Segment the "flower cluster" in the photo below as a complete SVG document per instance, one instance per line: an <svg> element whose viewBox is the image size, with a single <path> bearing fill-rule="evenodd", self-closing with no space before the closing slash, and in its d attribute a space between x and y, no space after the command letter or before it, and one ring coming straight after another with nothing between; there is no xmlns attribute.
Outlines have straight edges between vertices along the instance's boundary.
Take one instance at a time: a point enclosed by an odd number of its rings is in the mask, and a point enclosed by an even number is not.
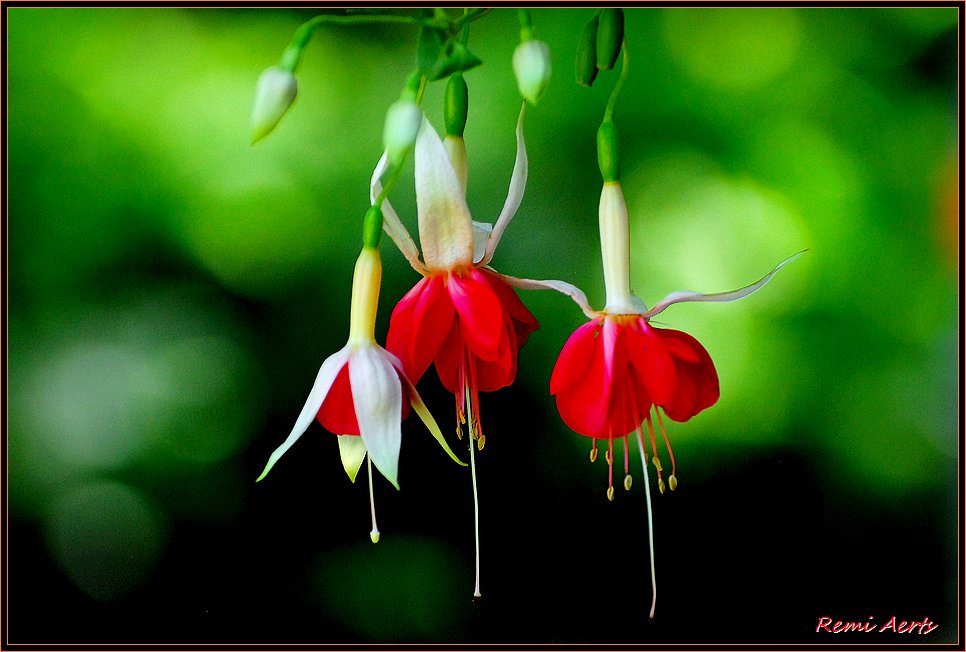
<svg viewBox="0 0 966 652"><path fill-rule="evenodd" d="M383 129L384 151L370 179L369 208L363 221L363 248L357 260L353 280L348 341L345 347L325 360L292 431L271 456L259 481L315 421L337 437L343 466L352 481L368 458L370 504L374 500L372 465L398 489L401 422L413 409L450 458L461 465L414 387L433 365L443 387L454 395L456 434L467 437L476 529L476 597L480 596L479 511L475 453L485 447L478 393L496 391L514 383L520 350L539 325L514 289L551 289L570 297L589 319L567 339L552 371L549 389L563 422L576 433L592 439L591 462L597 459L599 442L604 441L608 466L607 499L614 500L615 439L624 445L624 488L630 490L629 439L635 438L641 456L649 529L652 588L651 618L657 601L648 465L655 467L659 492L679 486L665 419L683 423L718 402L720 388L717 371L708 351L692 335L652 324L651 319L675 303L690 301L734 301L757 291L796 255L783 262L758 281L740 289L722 293L674 292L650 308L631 291L628 211L620 180L619 136L613 119L614 105L629 71L622 10L598 9L581 34L575 67L578 83L590 86L601 72L614 69L623 52L623 65L597 133L598 164L603 181L598 214L606 300L602 310L592 309L584 292L565 281L524 279L502 274L491 267L496 249L522 201L529 173L523 122L527 103L535 104L547 91L551 68L548 44L534 38L529 11L520 10L520 42L511 61L523 102L516 125L516 155L503 208L493 223L473 221L466 199L468 164L463 132L467 120L468 92L463 72L481 63L466 47L468 24L489 10L472 10L453 20L442 10L413 19L420 31L419 66L408 79L399 99L389 107ZM315 27L340 17L322 16L302 26L278 65L268 69L258 83L252 123L255 140L272 131L294 100L297 86L294 75L301 53ZM392 310L385 349L376 343L375 330L381 275L379 245L384 231L420 277ZM413 155L419 248L388 199L409 154ZM442 139L420 108L426 84L447 79ZM660 432L671 466L666 482L656 433ZM373 506L372 541L379 537Z"/></svg>

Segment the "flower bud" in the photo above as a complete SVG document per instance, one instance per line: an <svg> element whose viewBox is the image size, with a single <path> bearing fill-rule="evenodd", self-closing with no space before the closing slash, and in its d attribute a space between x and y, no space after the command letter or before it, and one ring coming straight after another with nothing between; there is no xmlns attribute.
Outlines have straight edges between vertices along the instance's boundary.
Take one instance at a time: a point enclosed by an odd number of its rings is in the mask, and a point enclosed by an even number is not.
<svg viewBox="0 0 966 652"><path fill-rule="evenodd" d="M598 74L597 55L597 35L599 24L599 18L595 15L583 28L578 44L575 61L575 74L577 83L584 86L592 86Z"/></svg>
<svg viewBox="0 0 966 652"><path fill-rule="evenodd" d="M513 56L513 67L520 93L524 98L532 104L536 104L548 86L551 74L551 65L549 47L545 42L532 39L523 42L518 45Z"/></svg>
<svg viewBox="0 0 966 652"><path fill-rule="evenodd" d="M272 66L264 71L257 80L255 98L251 118L252 142L253 144L269 134L275 127L293 103L297 94L297 80L292 72L280 66Z"/></svg>
<svg viewBox="0 0 966 652"><path fill-rule="evenodd" d="M611 182L618 181L620 177L620 150L616 127L612 121L604 121L598 130L597 138L598 162L602 177L605 182Z"/></svg>
<svg viewBox="0 0 966 652"><path fill-rule="evenodd" d="M422 113L418 105L410 99L400 99L389 107L386 115L383 138L384 147L388 154L390 162L397 164L407 155L414 145L422 122Z"/></svg>
<svg viewBox="0 0 966 652"><path fill-rule="evenodd" d="M450 76L445 90L444 101L444 115L446 135L451 136L462 137L464 132L467 119L468 107L468 88L462 74L457 73Z"/></svg>
<svg viewBox="0 0 966 652"><path fill-rule="evenodd" d="M619 8L607 8L602 10L599 20L599 28L597 36L597 66L602 70L610 70L614 67L622 46L624 34L624 17L623 10Z"/></svg>

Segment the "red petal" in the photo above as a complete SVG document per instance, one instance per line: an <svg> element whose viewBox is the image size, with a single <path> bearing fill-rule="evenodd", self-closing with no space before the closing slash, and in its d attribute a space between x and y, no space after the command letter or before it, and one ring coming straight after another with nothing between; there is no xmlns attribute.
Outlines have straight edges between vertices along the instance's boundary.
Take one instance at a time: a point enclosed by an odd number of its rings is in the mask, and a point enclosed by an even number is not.
<svg viewBox="0 0 966 652"><path fill-rule="evenodd" d="M352 396L348 365L344 365L337 376L316 417L320 424L327 430L335 434L360 436L360 433ZM411 408L408 389L406 383L402 383L403 400L402 402L401 421L408 416Z"/></svg>
<svg viewBox="0 0 966 652"><path fill-rule="evenodd" d="M414 383L421 378L441 347L453 321L454 309L445 287L444 278L440 276L431 276L420 281L398 303L392 314L386 348L402 360L408 378Z"/></svg>
<svg viewBox="0 0 966 652"><path fill-rule="evenodd" d="M461 274L453 273L448 276L446 286L453 304L459 317L461 335L469 349L479 358L485 360L495 360L498 356L503 330L504 311L496 294L479 271L472 268Z"/></svg>
<svg viewBox="0 0 966 652"><path fill-rule="evenodd" d="M477 380L477 390L486 392L493 391L511 385L515 377L517 366L517 353L516 338L509 326L505 326L506 331L501 342L499 355L496 360L492 361L477 360L476 364Z"/></svg>
<svg viewBox="0 0 966 652"><path fill-rule="evenodd" d="M360 434L354 408L347 364L342 367L317 414L316 418L326 430L336 434L356 435Z"/></svg>
<svg viewBox="0 0 966 652"><path fill-rule="evenodd" d="M584 377L594 356L595 342L600 326L599 322L591 321L576 329L565 344L555 364L550 381L550 394L556 394L565 390Z"/></svg>
<svg viewBox="0 0 966 652"><path fill-rule="evenodd" d="M538 329L539 325L536 319L524 305L514 290L507 283L497 276L485 270L480 270L481 274L497 295L506 314L510 317L516 337L516 348L518 349L524 345L530 333Z"/></svg>
<svg viewBox="0 0 966 652"><path fill-rule="evenodd" d="M673 401L677 389L678 377L675 362L665 346L665 340L654 334L653 329L647 325L639 323L628 331L629 354L632 367L638 383L643 387L649 400L644 402L665 405Z"/></svg>
<svg viewBox="0 0 966 652"><path fill-rule="evenodd" d="M458 394L461 390L459 381L460 367L460 361L463 354L464 344L460 335L460 320L453 320L445 339L435 357L435 364L440 379L444 387L453 394Z"/></svg>
<svg viewBox="0 0 966 652"><path fill-rule="evenodd" d="M674 397L669 403L661 405L670 419L677 421L685 421L717 402L719 395L719 381L713 362L708 353L696 339L683 332L667 329L650 328L658 336L674 360L678 379Z"/></svg>
<svg viewBox="0 0 966 652"><path fill-rule="evenodd" d="M599 322L590 322L577 330L565 346L555 368L551 382L552 392L556 394L556 403L561 417L570 428L583 435L597 438L607 436L612 378L605 362L604 337Z"/></svg>

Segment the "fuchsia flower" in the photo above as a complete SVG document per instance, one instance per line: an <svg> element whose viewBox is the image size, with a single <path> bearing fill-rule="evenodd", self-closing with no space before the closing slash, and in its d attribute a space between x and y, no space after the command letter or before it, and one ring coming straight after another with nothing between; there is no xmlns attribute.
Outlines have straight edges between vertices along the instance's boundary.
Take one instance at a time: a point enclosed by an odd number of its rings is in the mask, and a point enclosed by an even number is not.
<svg viewBox="0 0 966 652"><path fill-rule="evenodd" d="M619 180L604 182L599 209L601 244L607 302L603 310L593 311L582 292L557 280L555 289L568 293L592 321L578 328L565 344L552 373L550 387L562 419L573 431L593 439L591 462L597 458L597 440L607 440L608 484L607 497L613 501L614 439L624 440L624 488L629 490L632 484L627 451L629 434L636 434L644 470L648 512L653 594L650 616L654 615L656 588L653 560L653 531L647 475L648 454L656 469L661 494L665 488L653 424L656 420L673 466L667 483L673 491L677 486L675 462L661 413L674 421L686 421L719 400L719 381L711 356L695 338L681 331L657 328L649 320L674 303L689 301L732 301L749 295L765 285L778 270L800 254L785 260L759 281L738 290L720 293L674 292L650 309L629 289L629 240L627 210ZM520 287L548 287L548 282L523 281ZM643 432L646 425L650 447L649 453Z"/></svg>
<svg viewBox="0 0 966 652"><path fill-rule="evenodd" d="M375 467L398 489L398 464L401 441L401 420L407 416L411 406L450 457L464 466L447 445L439 428L410 381L401 362L375 342L374 330L381 274L381 263L378 250L364 247L355 265L350 314L350 332L347 345L323 362L311 391L289 436L271 455L258 480L262 480L275 464L304 433L314 419L339 438L340 453L345 470L353 482L367 454L370 461L370 501L372 497L371 464ZM372 541L378 541L379 535L373 507Z"/></svg>
<svg viewBox="0 0 966 652"><path fill-rule="evenodd" d="M465 424L469 437L471 476L473 485L476 550L476 580L473 597L480 597L479 515L474 448L483 449L485 438L480 425L479 392L496 390L512 383L516 375L518 350L539 325L509 285L519 280L498 274L488 266L503 233L521 203L526 183L528 163L523 133L523 107L516 127L517 153L505 203L494 225L473 221L466 203L466 150L462 137L447 135L444 143L424 117L415 145L415 178L419 234L422 247L422 261L414 242L387 200L383 202L384 228L422 279L397 304L390 322L386 347L400 358L408 376L416 382L433 362L444 386L455 395L458 434ZM372 202L376 202L381 192L380 178L390 164L385 154L374 172L371 187Z"/></svg>
<svg viewBox="0 0 966 652"><path fill-rule="evenodd" d="M526 181L527 165L522 109L517 127L517 155L505 204L494 226L473 221L465 200L466 161L462 138L447 135L445 144L425 118L415 145L415 173L419 231L423 258L421 262L415 244L387 201L383 203L386 230L422 278L399 302L392 315L387 340L387 349L399 356L408 376L416 382L434 362L442 383L456 398L457 424L465 424L481 449L484 441L480 427L478 392L497 390L512 383L516 375L518 351L539 324L508 284L507 279L487 267L505 229L521 203ZM381 190L379 179L388 165L385 155L373 175L372 196L374 201Z"/></svg>

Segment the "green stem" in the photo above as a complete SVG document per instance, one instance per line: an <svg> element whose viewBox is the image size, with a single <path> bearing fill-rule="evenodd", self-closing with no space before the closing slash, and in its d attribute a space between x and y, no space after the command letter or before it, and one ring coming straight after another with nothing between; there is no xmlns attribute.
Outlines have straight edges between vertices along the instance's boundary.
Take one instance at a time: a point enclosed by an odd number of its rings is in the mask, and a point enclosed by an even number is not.
<svg viewBox="0 0 966 652"><path fill-rule="evenodd" d="M398 181L406 158L404 157L400 162L391 169L389 177L385 183L381 192L374 203L375 206L381 206L383 201L388 197ZM415 101L417 105L421 105L423 100L427 84L426 76L420 76L418 89L416 93Z"/></svg>
<svg viewBox="0 0 966 652"><path fill-rule="evenodd" d="M603 122L612 122L612 117L617 99L623 87L629 71L629 58L626 39L622 42L623 57L621 75L613 90L607 103L604 115Z"/></svg>

